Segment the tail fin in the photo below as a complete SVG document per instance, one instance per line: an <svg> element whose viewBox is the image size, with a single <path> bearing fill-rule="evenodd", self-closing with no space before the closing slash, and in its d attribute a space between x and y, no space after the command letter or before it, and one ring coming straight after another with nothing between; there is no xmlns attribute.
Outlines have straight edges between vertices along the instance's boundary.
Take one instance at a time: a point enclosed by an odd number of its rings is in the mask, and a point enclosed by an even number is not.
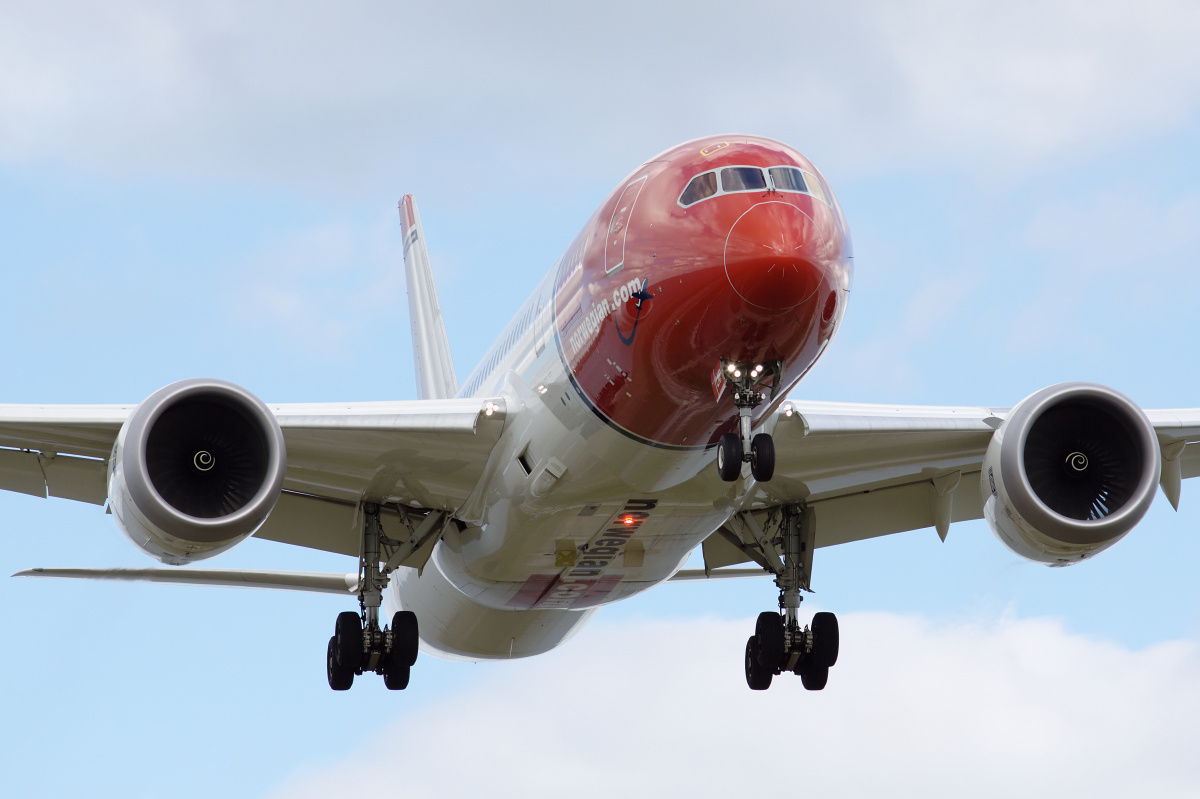
<svg viewBox="0 0 1200 799"><path fill-rule="evenodd" d="M453 397L459 389L427 252L422 228L414 197L410 194L404 196L399 207L404 243L404 258L409 304L411 331L419 399L440 399Z"/></svg>

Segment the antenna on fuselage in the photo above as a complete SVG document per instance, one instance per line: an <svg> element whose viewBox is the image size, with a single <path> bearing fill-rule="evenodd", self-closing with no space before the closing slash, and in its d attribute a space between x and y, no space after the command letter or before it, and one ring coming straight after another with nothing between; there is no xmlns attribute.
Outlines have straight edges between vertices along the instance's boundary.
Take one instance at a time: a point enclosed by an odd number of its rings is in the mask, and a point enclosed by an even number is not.
<svg viewBox="0 0 1200 799"><path fill-rule="evenodd" d="M404 245L404 257L414 361L419 399L438 399L451 398L457 393L458 384L426 247L425 240L415 200L411 194L404 196L399 205Z"/></svg>

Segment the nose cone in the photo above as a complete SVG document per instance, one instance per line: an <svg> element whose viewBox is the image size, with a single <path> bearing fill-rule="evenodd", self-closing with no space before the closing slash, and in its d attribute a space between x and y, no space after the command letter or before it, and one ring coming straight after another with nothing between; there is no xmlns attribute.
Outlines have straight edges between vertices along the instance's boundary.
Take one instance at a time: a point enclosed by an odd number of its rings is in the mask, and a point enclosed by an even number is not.
<svg viewBox="0 0 1200 799"><path fill-rule="evenodd" d="M816 256L819 245L817 228L812 219L796 206L782 201L767 201L751 207L736 221L727 237L724 256L726 273L731 285L741 298L758 307L770 310L784 310L798 305L811 297L817 290L823 273Z"/></svg>

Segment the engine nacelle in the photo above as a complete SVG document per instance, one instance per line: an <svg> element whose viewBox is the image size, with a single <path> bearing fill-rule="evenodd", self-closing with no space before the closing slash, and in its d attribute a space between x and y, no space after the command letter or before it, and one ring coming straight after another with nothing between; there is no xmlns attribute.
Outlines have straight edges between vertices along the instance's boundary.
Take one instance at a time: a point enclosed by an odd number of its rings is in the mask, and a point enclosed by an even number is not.
<svg viewBox="0 0 1200 799"><path fill-rule="evenodd" d="M982 465L982 494L985 498L984 515L993 531L1010 550L1030 560L1057 566L1069 565L1113 545L1145 516L1153 500L1161 470L1160 453L1153 427L1142 410L1124 395L1101 385L1077 382L1056 385L1041 390L1020 401L993 435Z"/></svg>
<svg viewBox="0 0 1200 799"><path fill-rule="evenodd" d="M229 382L212 379L190 379L168 385L151 395L134 410L120 430L109 464L108 488L110 507L121 529L141 550L165 563L178 565L222 553L254 533L265 521L279 498L286 469L286 451L282 432L273 414L257 396Z"/></svg>

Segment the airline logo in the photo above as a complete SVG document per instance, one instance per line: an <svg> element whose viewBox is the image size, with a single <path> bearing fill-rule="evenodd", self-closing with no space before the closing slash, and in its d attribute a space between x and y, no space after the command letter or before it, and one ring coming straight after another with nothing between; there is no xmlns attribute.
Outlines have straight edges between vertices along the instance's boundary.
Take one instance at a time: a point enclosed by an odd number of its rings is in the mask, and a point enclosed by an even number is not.
<svg viewBox="0 0 1200 799"><path fill-rule="evenodd" d="M609 316L645 288L646 281L640 278L633 278L613 290L611 300L607 297L595 303L582 321L570 335L568 341L570 348L569 357L573 357L592 341Z"/></svg>
<svg viewBox="0 0 1200 799"><path fill-rule="evenodd" d="M618 585L624 575L605 573L625 552L629 542L650 516L657 504L657 500L634 500L627 502L599 534L579 549L575 565L567 568L561 574L539 574L530 576L509 602L509 606L524 608L582 608L597 604Z"/></svg>

